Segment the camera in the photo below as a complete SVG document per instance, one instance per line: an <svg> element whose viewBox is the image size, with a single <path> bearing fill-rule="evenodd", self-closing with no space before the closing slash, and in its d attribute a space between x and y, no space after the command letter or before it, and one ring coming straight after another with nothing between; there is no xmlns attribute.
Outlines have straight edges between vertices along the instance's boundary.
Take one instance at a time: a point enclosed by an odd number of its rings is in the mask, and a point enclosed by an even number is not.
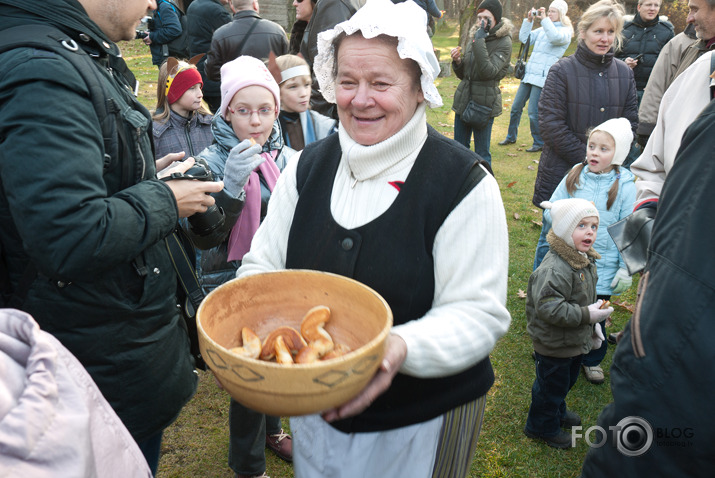
<svg viewBox="0 0 715 478"><path fill-rule="evenodd" d="M198 235L205 236L209 234L224 224L225 220L225 215L222 209L214 204L208 208L206 212L194 214L188 218L192 231ZM203 160L197 159L195 164L188 170L184 173L172 173L169 177L163 178L164 180L183 179L205 181L213 181L215 180L208 166Z"/></svg>
<svg viewBox="0 0 715 478"><path fill-rule="evenodd" d="M150 16L146 16L142 18L138 28L135 31L135 39L144 39L149 33L155 29L155 24L154 19Z"/></svg>
<svg viewBox="0 0 715 478"><path fill-rule="evenodd" d="M224 224L225 220L225 216L222 210L213 203L204 213L197 213L189 217L188 220L194 232L199 235L204 236L209 234ZM191 179L203 181L213 181L215 180L208 166L201 162L198 162L183 174Z"/></svg>
<svg viewBox="0 0 715 478"><path fill-rule="evenodd" d="M530 12L532 16L532 17L536 17L538 13L538 10L536 8L532 8L531 12Z"/></svg>

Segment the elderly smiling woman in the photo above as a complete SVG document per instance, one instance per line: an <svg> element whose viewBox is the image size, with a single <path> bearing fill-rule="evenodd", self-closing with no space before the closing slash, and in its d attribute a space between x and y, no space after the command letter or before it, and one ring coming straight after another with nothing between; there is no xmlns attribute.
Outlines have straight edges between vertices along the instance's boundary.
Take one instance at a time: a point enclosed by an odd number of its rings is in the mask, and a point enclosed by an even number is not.
<svg viewBox="0 0 715 478"><path fill-rule="evenodd" d="M349 20L321 34L315 70L325 98L337 104L340 122L339 133L309 145L287 165L273 193L268 211L237 276L289 268L321 270L344 275L368 285L385 297L393 312L395 324L387 342L385 358L372 381L354 400L319 415L290 418L296 477L432 476L459 477L467 475L479 433L486 395L495 377L488 357L496 342L507 330L511 319L505 307L508 260L508 239L504 209L496 181L479 163L477 155L426 125L426 105L439 106L442 101L433 82L439 67L426 31L426 13L413 2L394 4L389 0L371 0Z"/></svg>

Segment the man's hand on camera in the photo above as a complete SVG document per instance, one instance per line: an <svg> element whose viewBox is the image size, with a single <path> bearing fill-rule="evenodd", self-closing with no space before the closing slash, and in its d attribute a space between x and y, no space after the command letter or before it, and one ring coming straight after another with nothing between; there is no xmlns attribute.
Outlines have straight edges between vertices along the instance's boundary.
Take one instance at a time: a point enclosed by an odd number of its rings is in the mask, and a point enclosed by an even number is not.
<svg viewBox="0 0 715 478"><path fill-rule="evenodd" d="M167 180L166 184L172 191L176 200L180 218L189 217L196 213L201 213L206 212L208 208L215 203L214 198L209 194L221 191L224 185L222 181L205 181L179 179L175 180ZM195 164L194 158L190 157L186 160L181 162L177 162L163 172L167 176L175 172L184 173Z"/></svg>
<svg viewBox="0 0 715 478"><path fill-rule="evenodd" d="M266 160L259 154L262 149L261 145L256 144L252 144L250 140L246 139L231 149L225 165L224 175L224 179L226 190L237 198L248 181L251 173Z"/></svg>
<svg viewBox="0 0 715 478"><path fill-rule="evenodd" d="M173 167L175 163L180 161L184 158L185 154L183 151L176 153L170 153L156 160L157 177L161 179L163 177L168 176L175 171ZM167 173L166 170L170 168L173 169Z"/></svg>

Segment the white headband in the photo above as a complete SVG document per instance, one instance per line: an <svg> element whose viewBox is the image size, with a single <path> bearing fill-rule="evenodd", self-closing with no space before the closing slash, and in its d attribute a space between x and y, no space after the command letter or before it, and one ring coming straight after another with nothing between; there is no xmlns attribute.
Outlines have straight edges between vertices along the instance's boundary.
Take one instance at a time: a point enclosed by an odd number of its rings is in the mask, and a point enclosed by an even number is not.
<svg viewBox="0 0 715 478"><path fill-rule="evenodd" d="M336 103L335 92L335 78L333 74L333 67L335 60L335 53L332 43L334 38L343 31L348 35L360 31L365 39L375 38L380 35L392 36L398 39L397 51L401 59L411 59L419 65L421 72L420 83L425 99L431 108L441 107L443 102L434 82L440 71L439 63L434 53L434 48L427 33L427 18L425 10L412 0L394 4L391 0L367 0L366 4L361 8L348 20L338 24L333 29L324 31L318 34L318 54L315 58L313 68L323 96L329 103Z"/></svg>
<svg viewBox="0 0 715 478"><path fill-rule="evenodd" d="M281 84L290 79L295 77L302 76L310 76L310 71L307 65L300 65L298 66L292 67L282 71L281 74L281 80L280 84Z"/></svg>

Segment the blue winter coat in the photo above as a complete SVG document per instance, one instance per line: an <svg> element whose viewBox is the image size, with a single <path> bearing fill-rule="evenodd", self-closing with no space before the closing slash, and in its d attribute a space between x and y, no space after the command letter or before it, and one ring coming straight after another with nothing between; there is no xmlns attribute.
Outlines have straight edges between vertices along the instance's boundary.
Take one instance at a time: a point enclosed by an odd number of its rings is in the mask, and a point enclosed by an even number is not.
<svg viewBox="0 0 715 478"><path fill-rule="evenodd" d="M529 40L533 48L526 65L526 72L522 82L534 85L543 88L549 70L554 63L563 56L571 42L574 30L570 27L562 26L561 22L553 22L548 18L541 20L541 27L531 31L533 23L524 18L519 34L519 39L524 45Z"/></svg>
<svg viewBox="0 0 715 478"><path fill-rule="evenodd" d="M173 6L166 1L159 1L153 16L154 22L154 28L150 33L151 42L150 47L153 64L159 66L165 61L168 56L168 50L164 51L162 47L181 35L183 31L178 13Z"/></svg>
<svg viewBox="0 0 715 478"><path fill-rule="evenodd" d="M598 274L597 295L611 295L613 290L610 286L614 276L619 268L625 268L625 264L615 244L607 231L608 226L624 218L632 213L636 197L635 182L635 176L626 168L620 167L618 173L613 169L607 173L599 174L591 173L586 165L579 176L579 183L573 195L568 194L566 186L566 177L560 182L550 199L551 202L572 197L585 199L594 203L599 211L600 218L597 236L593 247L602 257L596 260ZM608 191L620 175L618 194L609 211L607 208ZM545 210L544 214L547 220L551 223L550 210Z"/></svg>

